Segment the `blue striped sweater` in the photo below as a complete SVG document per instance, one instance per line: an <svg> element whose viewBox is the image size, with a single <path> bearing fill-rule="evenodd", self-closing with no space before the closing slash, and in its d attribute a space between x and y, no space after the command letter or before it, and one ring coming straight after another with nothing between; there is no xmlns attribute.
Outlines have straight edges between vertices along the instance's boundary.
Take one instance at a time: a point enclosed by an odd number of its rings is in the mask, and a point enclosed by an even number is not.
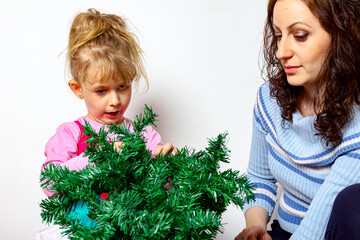
<svg viewBox="0 0 360 240"><path fill-rule="evenodd" d="M316 116L303 117L298 111L293 114L293 123L282 124L281 110L275 99L271 98L269 84L266 82L260 87L254 109L253 132L249 164L247 174L251 182L257 186L255 193L256 200L245 205L245 211L254 206L260 206L264 208L272 215L276 201L279 201L278 218L280 224L283 229L294 234L291 239L323 239L334 199L341 190L347 186L360 182L360 107L354 107L354 115L352 120L343 130L343 142L335 148L327 149L321 144L320 136L315 136L316 131L314 127ZM283 186L283 192L277 200L277 182Z"/></svg>

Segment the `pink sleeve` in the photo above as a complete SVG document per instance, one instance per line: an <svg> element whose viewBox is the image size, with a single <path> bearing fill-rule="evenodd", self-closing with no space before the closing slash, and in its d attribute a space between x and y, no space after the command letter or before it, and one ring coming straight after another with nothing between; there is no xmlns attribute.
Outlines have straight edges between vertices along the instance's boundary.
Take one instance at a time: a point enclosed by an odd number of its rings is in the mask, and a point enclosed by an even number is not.
<svg viewBox="0 0 360 240"><path fill-rule="evenodd" d="M157 147L163 145L160 134L155 131L151 126L147 126L146 130L143 134L146 140L146 146L148 150L152 152L153 155Z"/></svg>
<svg viewBox="0 0 360 240"><path fill-rule="evenodd" d="M42 166L42 170L47 163L59 164L65 166L71 170L75 170L78 171L84 168L88 165L88 158L81 155L83 154L77 155L77 145L80 134L80 130L78 126L73 122L69 122L63 124L58 127L56 132L54 136L48 141L45 147L45 152L46 160ZM46 195L50 196L54 194L46 189L43 189Z"/></svg>

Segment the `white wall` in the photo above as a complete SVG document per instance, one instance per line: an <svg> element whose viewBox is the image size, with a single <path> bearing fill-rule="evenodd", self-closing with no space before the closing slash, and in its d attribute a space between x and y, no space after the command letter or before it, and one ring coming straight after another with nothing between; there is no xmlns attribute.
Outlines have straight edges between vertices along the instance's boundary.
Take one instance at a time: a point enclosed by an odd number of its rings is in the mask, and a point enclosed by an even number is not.
<svg viewBox="0 0 360 240"><path fill-rule="evenodd" d="M40 167L45 159L43 153L45 144L55 131L57 126L66 121L72 121L86 113L84 103L73 96L68 89L64 75L64 55L58 56L66 47L69 26L74 15L78 12L94 7L101 11L118 14L131 20L146 54L147 69L151 80L150 89L145 95L140 91L134 95L127 117L131 117L142 111L144 102L149 105L159 114L158 130L165 141L169 141L180 148L186 145L201 150L207 145L207 138L214 137L225 131L229 132L228 146L231 150L231 163L223 167L245 171L250 147L252 120L252 110L257 88L262 82L258 65L263 25L265 18L266 0L181 0L108 0L104 1L86 0L40 1L0 0L1 85L0 104L1 113L0 144L0 239L32 239L34 233L43 227L38 204L44 196L38 182ZM229 223L225 226L223 235L219 235L216 239L232 239L245 225L242 211L231 206L223 216L223 221Z"/></svg>

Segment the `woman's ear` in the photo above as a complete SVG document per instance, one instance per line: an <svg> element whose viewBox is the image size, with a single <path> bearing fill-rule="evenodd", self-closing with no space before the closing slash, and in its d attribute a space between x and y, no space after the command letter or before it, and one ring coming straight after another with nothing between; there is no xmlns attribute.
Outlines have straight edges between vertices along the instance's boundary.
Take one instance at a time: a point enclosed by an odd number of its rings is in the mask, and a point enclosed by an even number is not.
<svg viewBox="0 0 360 240"><path fill-rule="evenodd" d="M75 80L70 80L68 83L69 86L72 91L79 99L83 99L84 98L82 93L82 89L79 83Z"/></svg>

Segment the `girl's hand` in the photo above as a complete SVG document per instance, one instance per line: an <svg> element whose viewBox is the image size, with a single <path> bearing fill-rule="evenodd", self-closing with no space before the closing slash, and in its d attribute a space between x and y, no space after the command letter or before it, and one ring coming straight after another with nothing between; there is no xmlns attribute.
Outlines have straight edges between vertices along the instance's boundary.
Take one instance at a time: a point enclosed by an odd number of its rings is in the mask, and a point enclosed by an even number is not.
<svg viewBox="0 0 360 240"><path fill-rule="evenodd" d="M272 240L272 239L268 233L266 231L259 227L256 226L253 226L243 229L244 230L233 239L235 240Z"/></svg>
<svg viewBox="0 0 360 240"><path fill-rule="evenodd" d="M114 149L118 151L119 152L124 145L124 142L120 141L116 142L114 144Z"/></svg>
<svg viewBox="0 0 360 240"><path fill-rule="evenodd" d="M160 146L159 145L156 149L154 153L155 156L157 156L161 154L165 155L171 151L174 156L178 151L178 149L174 148L174 147L171 143L167 143L164 145Z"/></svg>
<svg viewBox="0 0 360 240"><path fill-rule="evenodd" d="M171 151L174 156L178 151L178 149L174 147L171 143L166 143L165 145L159 146L156 149L154 153L155 156L162 154L165 155ZM114 143L114 149L118 151L120 151L123 146L124 146L124 142L120 141Z"/></svg>

